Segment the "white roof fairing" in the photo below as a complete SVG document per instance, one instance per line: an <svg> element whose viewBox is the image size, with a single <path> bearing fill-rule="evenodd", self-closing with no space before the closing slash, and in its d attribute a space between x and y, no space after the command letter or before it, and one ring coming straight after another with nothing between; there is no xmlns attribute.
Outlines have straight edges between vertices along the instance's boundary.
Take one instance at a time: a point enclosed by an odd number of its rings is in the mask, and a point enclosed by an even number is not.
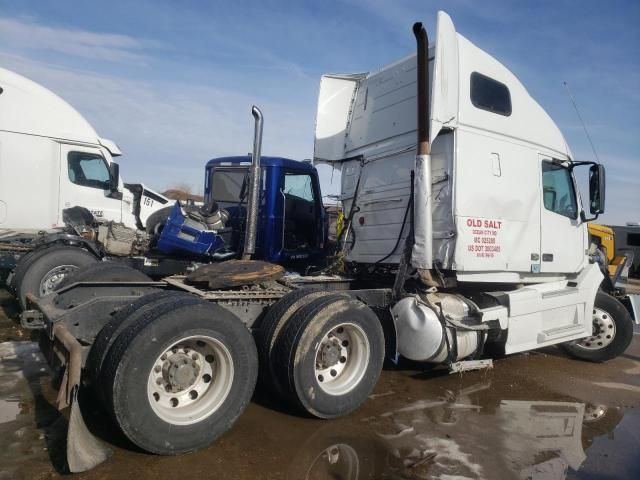
<svg viewBox="0 0 640 480"><path fill-rule="evenodd" d="M530 94L517 77L505 66L495 58L472 43L462 35L457 34L457 42L459 61L459 77L460 101L456 123L461 126L469 126L489 131L550 150L559 157L571 156L567 143L561 131L548 114ZM477 72L505 84L509 89L512 105L512 113L508 116L499 115L473 106L470 99L470 77L473 72Z"/></svg>
<svg viewBox="0 0 640 480"><path fill-rule="evenodd" d="M100 138L94 129L84 117L67 102L46 88L20 75L0 67L0 87L3 91L0 95L0 131L6 131L61 139L93 144L100 144Z"/></svg>
<svg viewBox="0 0 640 480"><path fill-rule="evenodd" d="M430 111L430 141L434 141L442 128L471 128L497 134L505 140L526 143L559 158L571 157L565 138L556 124L515 75L504 65L457 32L450 17L439 11L435 44L429 47L431 100ZM415 85L416 53L367 74L349 75L330 74L322 76L316 120L314 155L317 161L335 162L362 152L360 149L386 145L406 146L407 141L415 142L417 90ZM472 105L470 79L474 71L504 84L509 90L512 106L512 113L507 117Z"/></svg>

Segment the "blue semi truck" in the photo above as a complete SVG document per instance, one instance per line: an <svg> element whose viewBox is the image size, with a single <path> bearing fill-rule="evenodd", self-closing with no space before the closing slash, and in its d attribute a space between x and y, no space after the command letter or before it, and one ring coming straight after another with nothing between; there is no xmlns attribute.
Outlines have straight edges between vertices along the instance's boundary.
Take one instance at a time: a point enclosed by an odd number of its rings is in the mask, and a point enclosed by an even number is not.
<svg viewBox="0 0 640 480"><path fill-rule="evenodd" d="M261 175L262 181L254 258L292 267L304 263L305 267L323 261L327 235L326 213L323 206L317 170L308 162L296 161L280 157L261 157ZM205 195L204 205L195 215L187 213L178 202L174 205L159 238L157 247L161 252L171 255L189 253L200 257L233 258L241 254L244 240L250 177L251 156L213 158L206 164L204 189ZM215 230L204 228L208 218L213 218Z"/></svg>

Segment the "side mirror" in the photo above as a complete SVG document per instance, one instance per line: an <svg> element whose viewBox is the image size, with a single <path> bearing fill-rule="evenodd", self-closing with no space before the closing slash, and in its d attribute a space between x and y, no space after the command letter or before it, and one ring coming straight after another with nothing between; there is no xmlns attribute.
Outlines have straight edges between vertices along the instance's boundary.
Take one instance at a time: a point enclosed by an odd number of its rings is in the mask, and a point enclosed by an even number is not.
<svg viewBox="0 0 640 480"><path fill-rule="evenodd" d="M111 193L118 193L119 180L120 176L119 175L119 164L115 162L111 162L109 166L109 177L110 189Z"/></svg>
<svg viewBox="0 0 640 480"><path fill-rule="evenodd" d="M590 213L597 215L604 213L605 209L605 169L603 165L599 164L595 164L590 167L589 172L589 187L590 209Z"/></svg>

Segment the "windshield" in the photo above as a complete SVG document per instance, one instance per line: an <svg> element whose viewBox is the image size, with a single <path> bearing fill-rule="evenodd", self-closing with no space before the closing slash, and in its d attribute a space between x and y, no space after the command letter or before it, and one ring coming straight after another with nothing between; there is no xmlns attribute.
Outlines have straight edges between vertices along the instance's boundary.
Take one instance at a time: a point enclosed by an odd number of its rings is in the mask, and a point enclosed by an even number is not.
<svg viewBox="0 0 640 480"><path fill-rule="evenodd" d="M223 170L216 168L212 171L211 184L211 197L215 202L238 203L246 203L248 190L248 171L245 169L235 169Z"/></svg>

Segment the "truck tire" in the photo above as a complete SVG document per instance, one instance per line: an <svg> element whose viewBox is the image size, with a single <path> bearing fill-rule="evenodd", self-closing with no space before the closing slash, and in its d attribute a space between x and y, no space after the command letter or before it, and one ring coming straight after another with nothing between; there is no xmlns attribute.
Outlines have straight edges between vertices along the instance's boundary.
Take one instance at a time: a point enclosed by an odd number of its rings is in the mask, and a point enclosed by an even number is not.
<svg viewBox="0 0 640 480"><path fill-rule="evenodd" d="M117 360L110 359L112 355L121 355L112 352L112 347L123 332L133 328L139 322L147 323L158 317L185 306L200 303L200 299L193 295L180 292L172 292L162 291L165 295L153 293L145 295L131 304L123 307L122 312L116 319L114 314L114 319L103 327L89 353L92 356L87 358L88 370L91 376L97 394L107 411L113 411L113 403L110 397L110 376L106 373L108 369L107 365L117 364Z"/></svg>
<svg viewBox="0 0 640 480"><path fill-rule="evenodd" d="M274 371L273 358L273 348L284 327L291 317L298 309L319 297L328 295L332 292L304 288L291 291L270 307L255 334L259 358L259 379L260 383L278 395L283 396L283 390Z"/></svg>
<svg viewBox="0 0 640 480"><path fill-rule="evenodd" d="M26 297L29 292L39 298L56 290L58 285L63 278L79 268L89 264L94 264L99 261L94 255L79 247L61 245L47 248L30 259L29 263L21 274L21 278L16 278L16 291L18 300L22 309L26 309Z"/></svg>
<svg viewBox="0 0 640 480"><path fill-rule="evenodd" d="M153 453L167 455L189 452L208 445L231 428L250 401L256 383L258 366L256 347L250 332L237 317L220 306L200 300L185 299L161 305L149 311L119 334L107 355L102 376L110 412L124 435L141 449Z"/></svg>
<svg viewBox="0 0 640 480"><path fill-rule="evenodd" d="M358 300L341 295L331 295L317 298L294 313L275 345L274 356L274 369L291 403L310 415L320 418L335 418L352 412L365 402L378 380L384 362L384 336L381 324L373 311Z"/></svg>
<svg viewBox="0 0 640 480"><path fill-rule="evenodd" d="M150 282L152 279L142 272L122 263L110 261L91 264L79 268L62 279L58 285L57 289L79 282Z"/></svg>
<svg viewBox="0 0 640 480"><path fill-rule="evenodd" d="M593 332L592 336L558 345L560 348L573 357L583 360L594 362L603 362L614 358L622 354L630 344L633 338L633 321L625 308L618 300L599 290L596 296L593 313Z"/></svg>
<svg viewBox="0 0 640 480"><path fill-rule="evenodd" d="M16 265L13 276L9 285L13 293L17 294L18 286L22 280L23 276L35 259L42 255L47 250L53 246L51 245L47 245L36 249L29 252L21 257Z"/></svg>
<svg viewBox="0 0 640 480"><path fill-rule="evenodd" d="M7 286L10 292L15 294L17 290L16 289L18 278L21 278L27 265L33 260L31 260L40 250L36 249L29 252L21 256L17 262L10 279L7 283Z"/></svg>
<svg viewBox="0 0 640 480"><path fill-rule="evenodd" d="M173 208L173 206L169 206L158 210L150 215L147 219L145 223L145 228L147 233L151 235L159 235L161 232L163 227Z"/></svg>
<svg viewBox="0 0 640 480"><path fill-rule="evenodd" d="M104 404L105 400L102 396L101 381L101 373L105 359L112 345L122 331L134 323L157 305L169 302L176 302L185 298L198 299L192 295L184 292L159 290L143 296L119 309L113 317L102 328L94 340L87 357L86 366L88 373L88 377L98 396Z"/></svg>

